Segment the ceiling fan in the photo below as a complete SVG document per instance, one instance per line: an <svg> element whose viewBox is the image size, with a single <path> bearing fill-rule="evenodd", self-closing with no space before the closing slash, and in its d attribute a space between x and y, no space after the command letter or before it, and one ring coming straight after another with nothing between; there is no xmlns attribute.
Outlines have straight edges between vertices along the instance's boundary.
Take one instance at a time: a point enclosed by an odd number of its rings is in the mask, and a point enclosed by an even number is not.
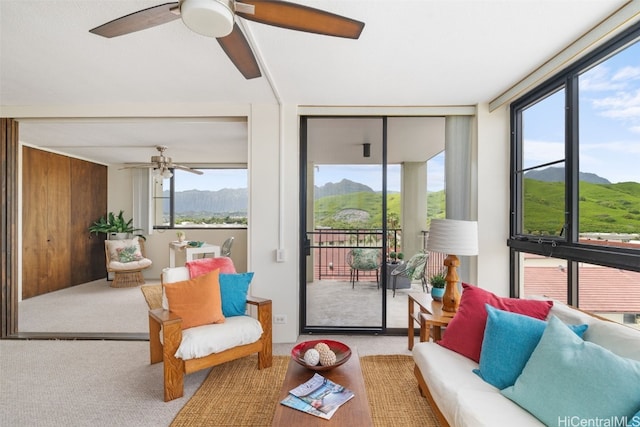
<svg viewBox="0 0 640 427"><path fill-rule="evenodd" d="M90 30L91 33L110 38L154 27L181 18L186 26L197 33L216 38L226 54L247 80L262 76L259 67L248 41L234 20L235 15L251 21L288 29L331 36L355 39L359 38L365 23L315 8L277 0L245 0L241 1L225 0L180 0L176 2L167 3L138 11L111 21Z"/></svg>
<svg viewBox="0 0 640 427"><path fill-rule="evenodd" d="M159 151L160 155L152 156L150 163L127 163L124 168L154 168L153 174L157 176L161 176L166 179L171 178L173 175L170 169L178 169L200 175L203 175L202 171L190 168L186 166L173 163L171 158L164 155L164 153L168 147L159 145L155 147Z"/></svg>

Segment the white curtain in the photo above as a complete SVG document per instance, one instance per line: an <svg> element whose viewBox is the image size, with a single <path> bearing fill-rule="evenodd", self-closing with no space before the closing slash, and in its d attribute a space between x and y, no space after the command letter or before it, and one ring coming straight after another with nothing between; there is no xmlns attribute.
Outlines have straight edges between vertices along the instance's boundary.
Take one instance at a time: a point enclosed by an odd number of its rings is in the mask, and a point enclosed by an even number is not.
<svg viewBox="0 0 640 427"><path fill-rule="evenodd" d="M472 132L472 116L447 116L445 124L445 162L446 196L446 217L450 219L465 220L477 220L477 155ZM461 262L458 271L461 281L472 282L475 275L470 273L476 271L476 257L460 257Z"/></svg>
<svg viewBox="0 0 640 427"><path fill-rule="evenodd" d="M133 224L134 228L143 229L142 234L151 235L153 230L153 226L152 213L150 208L152 201L152 189L153 179L151 169L132 169L133 201Z"/></svg>
<svg viewBox="0 0 640 427"><path fill-rule="evenodd" d="M467 220L476 220L475 197L476 182L475 163L475 154L472 142L471 124L473 119L469 116L447 116L445 124L445 150L446 200L446 217L450 219Z"/></svg>

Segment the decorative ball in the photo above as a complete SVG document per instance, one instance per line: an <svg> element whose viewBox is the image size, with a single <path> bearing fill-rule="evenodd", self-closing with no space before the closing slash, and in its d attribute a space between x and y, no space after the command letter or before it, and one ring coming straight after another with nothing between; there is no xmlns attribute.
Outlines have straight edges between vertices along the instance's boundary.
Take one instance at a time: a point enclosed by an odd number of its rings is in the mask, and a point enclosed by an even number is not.
<svg viewBox="0 0 640 427"><path fill-rule="evenodd" d="M330 348L326 343L322 342L318 342L314 347L317 351L321 353L324 351L330 351Z"/></svg>
<svg viewBox="0 0 640 427"><path fill-rule="evenodd" d="M315 366L319 364L320 358L320 354L317 349L311 348L305 352L304 357L305 363L306 363L311 366Z"/></svg>
<svg viewBox="0 0 640 427"><path fill-rule="evenodd" d="M324 366L329 366L335 364L336 360L336 353L331 350L325 350L319 353L319 360L321 365Z"/></svg>

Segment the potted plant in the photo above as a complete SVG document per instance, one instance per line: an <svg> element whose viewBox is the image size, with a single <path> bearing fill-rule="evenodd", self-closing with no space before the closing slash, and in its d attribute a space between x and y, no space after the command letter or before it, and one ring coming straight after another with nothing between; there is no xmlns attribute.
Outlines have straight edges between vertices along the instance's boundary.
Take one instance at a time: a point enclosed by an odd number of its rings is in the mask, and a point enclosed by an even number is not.
<svg viewBox="0 0 640 427"><path fill-rule="evenodd" d="M389 253L389 257L391 261L392 264L396 264L404 258L404 255L401 253L395 252L393 251Z"/></svg>
<svg viewBox="0 0 640 427"><path fill-rule="evenodd" d="M436 301L441 301L445 291L446 283L445 275L441 273L433 275L429 278L429 282L432 287L431 292L432 299Z"/></svg>
<svg viewBox="0 0 640 427"><path fill-rule="evenodd" d="M117 239L122 239L127 238L128 235L137 231L142 231L142 229L133 228L133 219L126 220L124 217L124 213L121 209L117 215L112 212L109 212L106 217L102 217L87 229L92 233L98 234L103 233L109 236L113 236ZM144 238L144 236L138 234L138 236Z"/></svg>

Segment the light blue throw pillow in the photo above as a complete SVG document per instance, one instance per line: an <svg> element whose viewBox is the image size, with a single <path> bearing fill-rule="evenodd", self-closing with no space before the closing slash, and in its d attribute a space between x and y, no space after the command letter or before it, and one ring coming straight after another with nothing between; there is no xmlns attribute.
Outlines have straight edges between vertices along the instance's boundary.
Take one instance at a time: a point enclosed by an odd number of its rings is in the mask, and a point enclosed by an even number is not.
<svg viewBox="0 0 640 427"><path fill-rule="evenodd" d="M514 385L501 391L502 394L527 410L547 425L567 425L574 422L594 422L594 420L607 420L612 423L631 419L633 415L640 410L640 362L618 356L606 349L593 343L582 340L557 318L552 316L538 344Z"/></svg>
<svg viewBox="0 0 640 427"><path fill-rule="evenodd" d="M514 384L538 343L548 323L528 316L497 309L489 304L485 304L487 312L487 319L479 363L479 368L473 371L485 381L499 389L503 389ZM581 338L589 325L571 325L570 328Z"/></svg>
<svg viewBox="0 0 640 427"><path fill-rule="evenodd" d="M628 419L626 427L640 427L640 411L639 411L630 419Z"/></svg>
<svg viewBox="0 0 640 427"><path fill-rule="evenodd" d="M247 273L227 274L219 274L220 290L223 316L227 317L239 316L246 314L246 300L249 286L254 274L252 271Z"/></svg>

